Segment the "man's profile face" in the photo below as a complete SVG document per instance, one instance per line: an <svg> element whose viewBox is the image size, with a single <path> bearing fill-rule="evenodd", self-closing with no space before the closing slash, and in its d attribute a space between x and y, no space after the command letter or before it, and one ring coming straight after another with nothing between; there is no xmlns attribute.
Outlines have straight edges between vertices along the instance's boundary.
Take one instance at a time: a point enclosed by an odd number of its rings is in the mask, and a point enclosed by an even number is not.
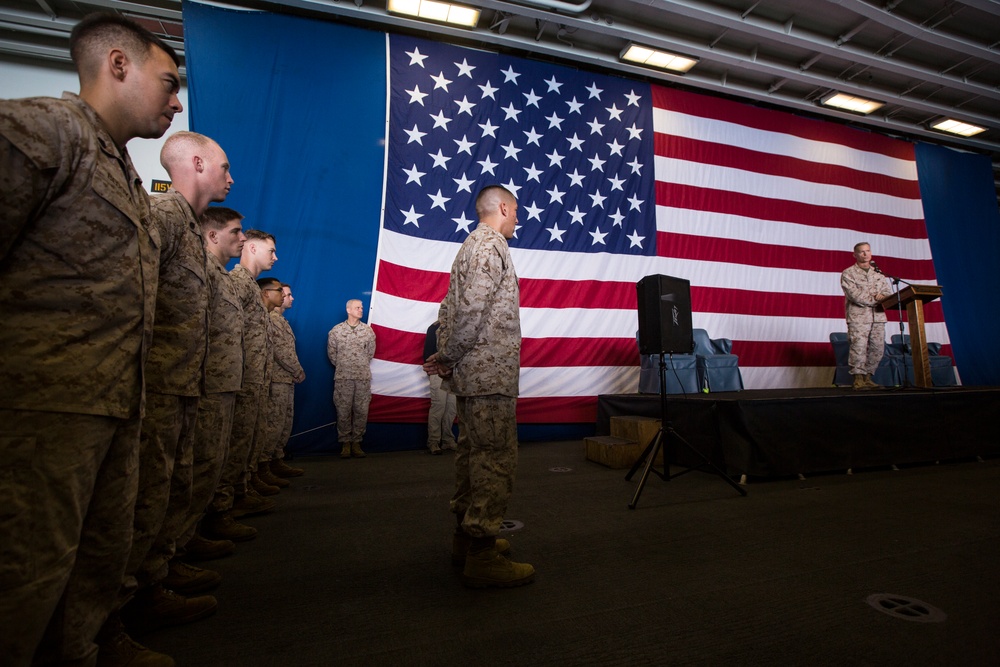
<svg viewBox="0 0 1000 667"><path fill-rule="evenodd" d="M363 306L360 302L352 301L347 308L348 315L353 317L357 319L361 319L364 311Z"/></svg>
<svg viewBox="0 0 1000 667"><path fill-rule="evenodd" d="M234 220L226 224L225 228L219 232L219 244L226 256L232 258L241 256L241 255L246 238L242 231L242 225L240 220Z"/></svg>
<svg viewBox="0 0 1000 667"><path fill-rule="evenodd" d="M266 239L253 242L255 246L259 264L262 271L270 270L277 260L275 245L273 241Z"/></svg>
<svg viewBox="0 0 1000 667"><path fill-rule="evenodd" d="M271 284L261 290L264 302L268 310L271 310L281 306L283 299L283 291L280 285Z"/></svg>
<svg viewBox="0 0 1000 667"><path fill-rule="evenodd" d="M234 181L230 173L230 165L226 154L217 144L213 144L204 157L206 183L210 190L211 201L216 202L224 201Z"/></svg>
<svg viewBox="0 0 1000 667"><path fill-rule="evenodd" d="M283 295L282 308L287 309L291 308L294 298L291 292L291 288L287 286L283 286Z"/></svg>
<svg viewBox="0 0 1000 667"><path fill-rule="evenodd" d="M174 115L184 110L177 96L180 87L180 77L177 67L169 55L159 47L151 44L144 60L140 63L130 59L123 84L121 105L132 120L134 136L141 138L160 138L171 125Z"/></svg>

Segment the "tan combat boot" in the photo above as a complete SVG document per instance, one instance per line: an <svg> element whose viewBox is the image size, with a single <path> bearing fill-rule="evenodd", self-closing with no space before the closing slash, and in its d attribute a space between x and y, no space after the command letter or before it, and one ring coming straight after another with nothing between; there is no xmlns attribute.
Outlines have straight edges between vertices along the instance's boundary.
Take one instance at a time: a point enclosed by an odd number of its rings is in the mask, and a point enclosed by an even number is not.
<svg viewBox="0 0 1000 667"><path fill-rule="evenodd" d="M200 529L210 537L222 540L229 540L233 542L240 542L252 540L257 536L257 529L237 522L230 510L226 512L206 514L202 521Z"/></svg>
<svg viewBox="0 0 1000 667"><path fill-rule="evenodd" d="M462 581L466 586L474 588L501 587L513 587L530 583L534 580L535 570L530 564L513 562L502 555L494 547L480 551L468 553L462 576Z"/></svg>
<svg viewBox="0 0 1000 667"><path fill-rule="evenodd" d="M270 462L270 469L272 473L279 477L286 478L290 478L302 476L305 472L303 469L290 466L282 459L275 459Z"/></svg>
<svg viewBox="0 0 1000 667"><path fill-rule="evenodd" d="M365 458L366 454L361 448L361 442L353 442L350 447L351 455L356 458Z"/></svg>
<svg viewBox="0 0 1000 667"><path fill-rule="evenodd" d="M260 462L258 465L258 478L263 482L269 485L277 487L280 489L286 488L290 486L291 482L283 478L277 476L272 473L269 462Z"/></svg>
<svg viewBox="0 0 1000 667"><path fill-rule="evenodd" d="M107 621L95 640L98 645L97 667L175 667L175 661L167 655L155 652L138 643L127 634L116 611Z"/></svg>
<svg viewBox="0 0 1000 667"><path fill-rule="evenodd" d="M351 458L351 443L345 442L342 446L342 450L340 456L341 459Z"/></svg>
<svg viewBox="0 0 1000 667"><path fill-rule="evenodd" d="M270 496L280 494L280 487L272 485L262 480L257 472L252 472L248 483L248 487L252 487L256 492L262 496Z"/></svg>
<svg viewBox="0 0 1000 667"><path fill-rule="evenodd" d="M155 584L149 588L140 591L122 609L120 613L122 621L129 633L142 634L157 629L191 623L207 617L215 613L218 606L216 598L209 595L186 597L164 588L161 584Z"/></svg>
<svg viewBox="0 0 1000 667"><path fill-rule="evenodd" d="M471 537L461 529L457 529L453 536L451 561L453 566L464 566L471 541ZM495 542L495 548L498 553L505 556L509 553L511 546L508 540L501 538L497 538Z"/></svg>

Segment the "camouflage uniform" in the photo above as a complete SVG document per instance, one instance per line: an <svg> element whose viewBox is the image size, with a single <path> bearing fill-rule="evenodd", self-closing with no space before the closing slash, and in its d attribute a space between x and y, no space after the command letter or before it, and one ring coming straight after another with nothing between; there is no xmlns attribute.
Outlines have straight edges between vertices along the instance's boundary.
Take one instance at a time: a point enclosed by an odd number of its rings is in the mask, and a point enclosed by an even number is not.
<svg viewBox="0 0 1000 667"><path fill-rule="evenodd" d="M234 495L244 495L251 467L256 467L256 459L252 458L257 440L257 422L270 380L271 366L271 354L267 333L268 314L258 285L247 269L237 264L229 274L233 286L243 311L243 372L242 387L236 396L228 455L211 507L214 512L223 512L232 508Z"/></svg>
<svg viewBox="0 0 1000 667"><path fill-rule="evenodd" d="M294 392L295 380L303 371L295 350L295 337L290 325L280 312L274 310L268 315L274 360L270 391L270 398L263 411L267 416L266 436L263 449L259 458L259 463L267 463L273 459L281 459L284 454L284 446L291 433L294 411Z"/></svg>
<svg viewBox="0 0 1000 667"><path fill-rule="evenodd" d="M371 397L371 371L370 366L376 347L376 336L370 326L362 321L352 328L346 321L333 327L328 335L327 356L335 367L333 400L337 415L338 441L342 443L360 443L365 433Z"/></svg>
<svg viewBox="0 0 1000 667"><path fill-rule="evenodd" d="M877 369L884 353L886 313L876 301L879 294L888 295L891 291L887 278L873 269L865 270L855 264L841 272L841 285L845 295L845 310L850 346L849 358L850 374L855 375L872 375Z"/></svg>
<svg viewBox="0 0 1000 667"><path fill-rule="evenodd" d="M139 489L135 515L133 543L128 566L129 579L134 576L139 589L163 580L190 511L196 416L202 388L207 345L209 291L205 249L200 224L191 206L179 192L172 191L152 198L153 219L161 238L159 278L153 340L146 366L147 382L147 407L141 430ZM130 595L133 582L127 581L122 593Z"/></svg>
<svg viewBox="0 0 1000 667"><path fill-rule="evenodd" d="M448 292L439 309L438 361L454 370L445 383L456 396L460 429L456 459L456 490L451 502L452 511L461 517L462 529L474 538L496 536L512 492L517 456L516 398L518 394L520 344L519 289L507 242L503 235L483 223L479 225L461 246L452 266Z"/></svg>
<svg viewBox="0 0 1000 667"><path fill-rule="evenodd" d="M158 236L150 221L149 199L125 149L117 147L94 110L76 95L65 93L62 100L43 98L0 102L0 319L0 424L0 466L0 628L0 651L5 665L28 665L38 646L38 661L93 661L97 649L93 639L114 606L128 558L138 475L139 421L142 408L143 364L151 340L157 278Z"/></svg>
<svg viewBox="0 0 1000 667"><path fill-rule="evenodd" d="M205 367L204 392L199 402L196 423L191 509L183 523L178 545L185 545L195 533L196 526L212 499L218 484L226 458L232 427L236 393L242 388L243 368L243 314L242 307L225 267L214 255L208 253L209 315L208 350Z"/></svg>

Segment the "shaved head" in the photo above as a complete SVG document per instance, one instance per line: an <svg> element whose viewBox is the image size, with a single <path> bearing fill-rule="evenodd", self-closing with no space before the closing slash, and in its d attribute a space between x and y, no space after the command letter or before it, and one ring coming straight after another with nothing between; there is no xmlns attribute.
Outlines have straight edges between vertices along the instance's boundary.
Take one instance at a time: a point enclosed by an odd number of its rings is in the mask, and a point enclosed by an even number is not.
<svg viewBox="0 0 1000 667"><path fill-rule="evenodd" d="M108 52L112 49L120 49L132 60L138 63L144 62L148 56L151 48L155 46L164 51L173 61L176 66L180 67L180 60L174 49L161 39L136 23L119 15L103 13L95 13L87 16L73 27L70 39L70 51L82 83L93 79L97 74Z"/></svg>

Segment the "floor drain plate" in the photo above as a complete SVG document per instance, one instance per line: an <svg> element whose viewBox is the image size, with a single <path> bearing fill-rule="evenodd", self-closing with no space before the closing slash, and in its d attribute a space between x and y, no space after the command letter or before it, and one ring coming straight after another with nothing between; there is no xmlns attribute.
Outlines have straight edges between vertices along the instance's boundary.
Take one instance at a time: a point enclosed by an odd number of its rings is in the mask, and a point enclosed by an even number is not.
<svg viewBox="0 0 1000 667"><path fill-rule="evenodd" d="M500 531L505 532L513 532L522 529L524 525L523 523L517 520L509 519L504 519L500 526Z"/></svg>
<svg viewBox="0 0 1000 667"><path fill-rule="evenodd" d="M549 469L550 472L559 473L569 472L572 471L572 468L566 467L554 467Z"/></svg>
<svg viewBox="0 0 1000 667"><path fill-rule="evenodd" d="M877 610L893 617L914 622L929 623L944 622L948 616L941 610L921 601L904 596L887 594L874 594L865 599L867 603Z"/></svg>

